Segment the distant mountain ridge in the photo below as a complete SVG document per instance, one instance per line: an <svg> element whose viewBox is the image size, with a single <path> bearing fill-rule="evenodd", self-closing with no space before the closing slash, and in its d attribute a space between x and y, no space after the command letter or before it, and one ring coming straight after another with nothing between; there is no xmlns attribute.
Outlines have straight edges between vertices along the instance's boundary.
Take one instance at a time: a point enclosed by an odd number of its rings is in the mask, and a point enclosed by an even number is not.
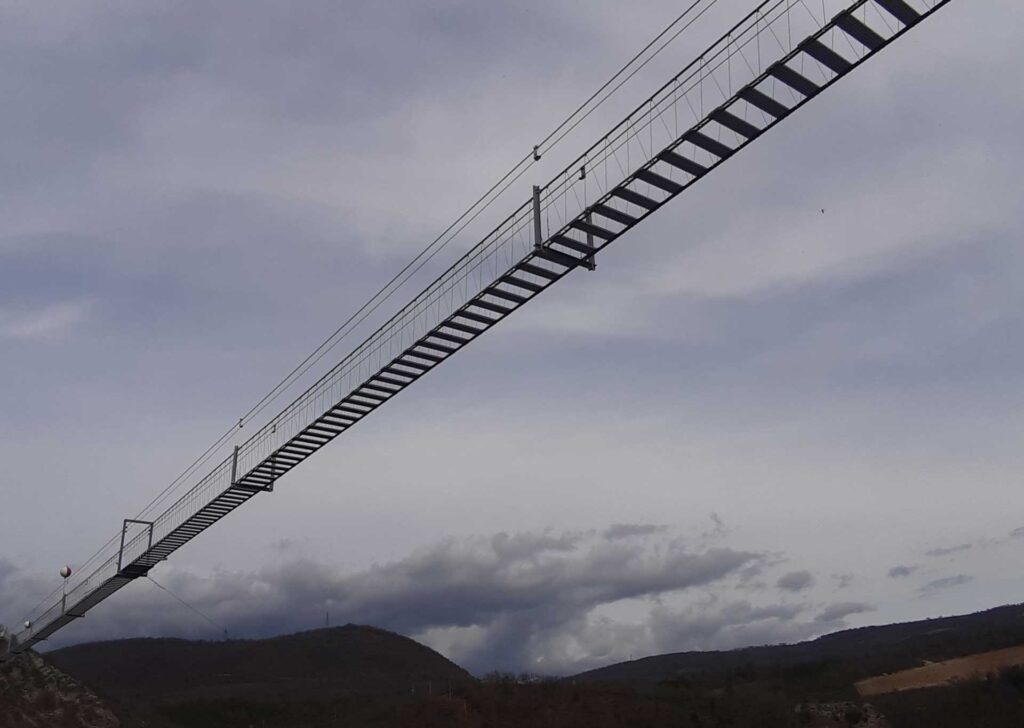
<svg viewBox="0 0 1024 728"><path fill-rule="evenodd" d="M577 681L650 683L667 681L695 673L715 673L748 668L787 668L803 664L827 661L840 661L861 667L866 675L917 666L924 660L935 661L972 653L1024 644L1024 603L999 607L972 614L845 630L802 643L744 648L727 651L682 652L657 655L586 671L573 677Z"/></svg>
<svg viewBox="0 0 1024 728"><path fill-rule="evenodd" d="M60 709L35 723L7 721L0 709L0 728L68 726L82 728L142 728L394 728L468 728L541 725L556 728L598 725L608 728L662 728L669 725L787 728L868 725L896 728L959 728L984 725L988 728L1020 728L1024 723L1024 666L989 677L903 693L875 695L868 706L856 690L857 681L951 658L1024 643L1024 605L1011 605L969 615L847 630L799 644L756 647L723 652L690 652L660 655L610 666L565 679L535 681L498 673L479 681L438 653L405 637L376 628L351 625L261 640L196 642L174 639L134 639L83 645L50 652L44 658L82 683L96 697L70 700L70 722L62 723L64 695L37 694L35 674L0 673L0 708L11 694L25 705Z"/></svg>
<svg viewBox="0 0 1024 728"><path fill-rule="evenodd" d="M284 695L330 695L334 694L407 692L433 684L438 687L475 681L466 671L433 650L408 638L375 627L352 625L322 629L266 639L207 642L159 638L130 639L78 645L46 653L45 659L103 695L118 699L218 698Z"/></svg>

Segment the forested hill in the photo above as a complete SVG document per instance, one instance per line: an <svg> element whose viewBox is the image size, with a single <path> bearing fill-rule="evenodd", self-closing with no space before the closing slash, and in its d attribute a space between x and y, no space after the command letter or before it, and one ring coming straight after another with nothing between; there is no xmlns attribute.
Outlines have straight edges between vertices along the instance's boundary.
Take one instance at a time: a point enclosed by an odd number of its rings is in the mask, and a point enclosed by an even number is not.
<svg viewBox="0 0 1024 728"><path fill-rule="evenodd" d="M46 659L104 695L118 698L199 697L267 697L279 694L290 695L348 693L409 693L418 689L424 692L474 680L466 671L429 648L406 637L372 627L349 625L260 640L192 641L173 639L133 639L85 644L46 653Z"/></svg>

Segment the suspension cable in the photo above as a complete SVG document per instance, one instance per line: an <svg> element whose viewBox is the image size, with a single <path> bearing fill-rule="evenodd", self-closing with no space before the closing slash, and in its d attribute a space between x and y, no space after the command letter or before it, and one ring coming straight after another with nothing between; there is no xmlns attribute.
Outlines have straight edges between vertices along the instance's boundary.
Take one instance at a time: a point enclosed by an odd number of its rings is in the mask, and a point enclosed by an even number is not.
<svg viewBox="0 0 1024 728"><path fill-rule="evenodd" d="M691 12L705 0L696 0L688 7L637 53L550 133L546 136L537 147L541 147L557 134L577 115L606 89L648 50L667 34ZM602 104L619 88L652 60L670 43L715 5L719 0L710 0L710 4L688 23L678 31L662 46L636 69L614 88L580 119L568 129L566 133L570 132ZM552 148L564 138L564 134L552 143Z"/></svg>
<svg viewBox="0 0 1024 728"><path fill-rule="evenodd" d="M342 341L363 321L370 316L494 202L538 160L537 154L529 153L523 157L433 240L418 253L318 346L218 438L176 478L150 501L136 516L140 519L161 503L243 427L249 421L260 413ZM696 0L672 21L561 122L537 146L537 150L559 135L543 152L550 152L571 132L681 34L716 4L719 0ZM627 71L645 54L700 5L706 2L710 3L691 20L678 30L648 58L603 96L600 95ZM599 99L583 116L572 123L595 99Z"/></svg>
<svg viewBox="0 0 1024 728"><path fill-rule="evenodd" d="M553 150L574 130L688 28L716 4L719 0L695 0L635 54L606 81L547 134L531 153L524 156L436 237L420 251L331 334L296 366L234 424L228 428L175 478L140 510L135 518L142 519L176 490L214 455L247 423L262 412L388 300L486 210L539 160L540 152L547 153ZM698 14L678 29L647 58L637 65L638 61L703 3L708 3ZM86 560L79 569L82 573L118 539L116 534ZM56 589L33 609L33 613L60 589Z"/></svg>
<svg viewBox="0 0 1024 728"><path fill-rule="evenodd" d="M228 633L227 628L213 619L195 606L189 603L166 587L159 583L147 574L146 577L155 586L169 595L178 602L198 615L203 619L215 627L223 632L225 639L227 639Z"/></svg>

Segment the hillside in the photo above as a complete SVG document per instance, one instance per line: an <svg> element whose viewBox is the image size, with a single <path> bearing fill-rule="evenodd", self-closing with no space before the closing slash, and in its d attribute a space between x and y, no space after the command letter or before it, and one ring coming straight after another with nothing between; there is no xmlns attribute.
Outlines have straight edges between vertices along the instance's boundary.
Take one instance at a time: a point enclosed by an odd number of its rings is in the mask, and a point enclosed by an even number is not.
<svg viewBox="0 0 1024 728"><path fill-rule="evenodd" d="M353 693L407 693L417 688L424 691L472 681L471 675L434 651L406 637L372 627L350 625L267 639L206 642L171 639L128 639L75 646L48 653L46 659L104 695L118 699L164 699L333 695Z"/></svg>
<svg viewBox="0 0 1024 728"><path fill-rule="evenodd" d="M1024 644L1024 606L1013 605L971 615L848 630L803 643L720 652L668 654L614 665L570 678L538 679L495 674L479 682L437 653L409 639L371 627L349 626L263 640L208 642L161 639L128 640L82 645L44 656L110 701L124 728L324 728L341 725L352 728L458 727L465 728L536 726L543 728L657 728L680 725L773 728L833 728L856 725L866 728L971 727L1019 728L1024 717L1024 668L1008 667L998 674L946 686L873 696L866 702L854 686L860 680L965 655ZM118 723L46 722L7 724L106 728ZM20 693L31 692L32 679L23 679Z"/></svg>
<svg viewBox="0 0 1024 728"><path fill-rule="evenodd" d="M117 728L121 724L107 705L91 691L75 680L55 668L33 653L27 653L0 664L0 728Z"/></svg>
<svg viewBox="0 0 1024 728"><path fill-rule="evenodd" d="M1009 605L973 614L846 630L797 644L756 647L727 651L687 652L664 654L616 664L582 673L572 678L577 681L655 683L700 673L710 674L755 669L785 669L808 664L828 662L841 665L844 673L855 674L860 678L919 666L924 661L933 662L969 654L1024 644L1024 605Z"/></svg>

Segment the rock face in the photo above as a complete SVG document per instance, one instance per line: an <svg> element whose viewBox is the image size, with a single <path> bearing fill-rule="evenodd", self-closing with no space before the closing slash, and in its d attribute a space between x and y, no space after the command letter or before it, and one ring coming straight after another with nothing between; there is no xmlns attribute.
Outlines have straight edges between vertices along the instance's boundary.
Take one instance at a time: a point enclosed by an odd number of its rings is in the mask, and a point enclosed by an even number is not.
<svg viewBox="0 0 1024 728"><path fill-rule="evenodd" d="M27 652L0 663L0 728L118 728L121 724L112 711L92 692L42 659L35 653Z"/></svg>

